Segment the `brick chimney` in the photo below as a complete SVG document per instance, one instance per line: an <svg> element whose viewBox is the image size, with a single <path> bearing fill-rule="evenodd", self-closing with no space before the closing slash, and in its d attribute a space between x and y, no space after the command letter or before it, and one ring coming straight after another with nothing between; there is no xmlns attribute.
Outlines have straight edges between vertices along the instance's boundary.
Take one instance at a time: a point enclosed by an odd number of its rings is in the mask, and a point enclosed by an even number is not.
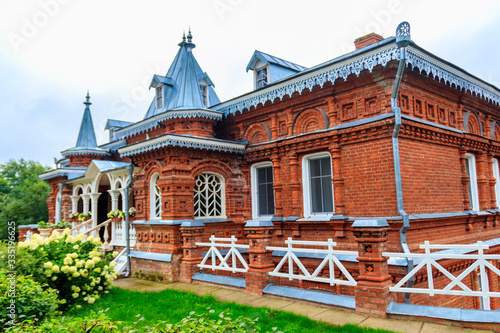
<svg viewBox="0 0 500 333"><path fill-rule="evenodd" d="M357 38L354 42L356 50L357 50L369 45L380 42L384 39L381 35L375 33L371 33L364 36Z"/></svg>

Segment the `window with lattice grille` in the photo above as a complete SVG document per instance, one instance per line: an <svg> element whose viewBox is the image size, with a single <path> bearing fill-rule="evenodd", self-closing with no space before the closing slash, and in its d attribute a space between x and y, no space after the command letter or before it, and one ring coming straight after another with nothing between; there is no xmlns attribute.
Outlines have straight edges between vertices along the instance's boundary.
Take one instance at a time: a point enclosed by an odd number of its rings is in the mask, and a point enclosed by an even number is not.
<svg viewBox="0 0 500 333"><path fill-rule="evenodd" d="M163 86L158 86L156 89L156 105L157 109L163 108Z"/></svg>
<svg viewBox="0 0 500 333"><path fill-rule="evenodd" d="M224 201L223 194L224 196L223 182L222 178L216 174L208 173L202 173L197 176L194 191L194 216L198 218L219 217L224 217L225 214L224 209Z"/></svg>
<svg viewBox="0 0 500 333"><path fill-rule="evenodd" d="M161 198L162 200L161 192L160 188L157 183L159 177L159 173L155 173L152 177L151 179L150 188L150 219L154 220L155 219L161 219L162 210L161 207Z"/></svg>

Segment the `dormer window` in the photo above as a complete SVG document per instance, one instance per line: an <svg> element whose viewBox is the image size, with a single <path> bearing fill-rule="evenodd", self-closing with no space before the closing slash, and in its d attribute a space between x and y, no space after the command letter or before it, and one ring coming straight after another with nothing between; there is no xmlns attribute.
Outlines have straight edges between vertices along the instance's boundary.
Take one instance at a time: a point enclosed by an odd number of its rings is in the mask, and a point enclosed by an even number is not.
<svg viewBox="0 0 500 333"><path fill-rule="evenodd" d="M208 107L208 89L207 85L200 84L200 91L202 99L203 105L206 107Z"/></svg>
<svg viewBox="0 0 500 333"><path fill-rule="evenodd" d="M256 89L262 88L268 85L268 73L267 66L264 66L255 70L256 80Z"/></svg>
<svg viewBox="0 0 500 333"><path fill-rule="evenodd" d="M156 108L158 109L163 108L163 85L159 85L161 86L156 87Z"/></svg>

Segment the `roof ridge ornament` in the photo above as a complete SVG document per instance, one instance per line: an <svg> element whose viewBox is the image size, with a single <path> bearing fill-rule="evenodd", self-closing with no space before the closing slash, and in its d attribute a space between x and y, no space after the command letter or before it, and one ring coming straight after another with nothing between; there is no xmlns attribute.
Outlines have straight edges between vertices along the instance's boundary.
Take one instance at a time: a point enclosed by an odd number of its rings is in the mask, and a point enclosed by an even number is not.
<svg viewBox="0 0 500 333"><path fill-rule="evenodd" d="M190 27L189 25L189 29L188 33L187 38L188 43L192 43L192 40L193 36L192 36Z"/></svg>
<svg viewBox="0 0 500 333"><path fill-rule="evenodd" d="M411 40L411 33L410 24L406 21L402 21L398 26L396 30L396 43L400 48L405 47L406 47L410 44Z"/></svg>
<svg viewBox="0 0 500 333"><path fill-rule="evenodd" d="M82 103L86 105L86 107L89 107L92 103L88 100L90 100L89 90L87 90L86 101Z"/></svg>

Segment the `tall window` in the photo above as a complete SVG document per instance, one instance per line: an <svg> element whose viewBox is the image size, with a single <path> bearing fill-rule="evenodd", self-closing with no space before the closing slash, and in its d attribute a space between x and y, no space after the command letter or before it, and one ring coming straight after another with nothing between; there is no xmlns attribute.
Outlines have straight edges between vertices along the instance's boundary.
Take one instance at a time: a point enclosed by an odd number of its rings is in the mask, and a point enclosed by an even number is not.
<svg viewBox="0 0 500 333"><path fill-rule="evenodd" d="M479 206L478 192L476 172L475 159L474 155L470 154L466 154L466 171L470 179L468 186L468 194L472 210L479 211L480 207Z"/></svg>
<svg viewBox="0 0 500 333"><path fill-rule="evenodd" d="M304 216L308 217L312 215L324 215L334 213L333 196L331 157L328 153L319 153L321 154L316 154L305 156L303 160L303 182L304 204Z"/></svg>
<svg viewBox="0 0 500 333"><path fill-rule="evenodd" d="M161 196L161 192L160 188L157 183L159 177L159 173L155 173L151 178L150 187L150 219L155 220L161 219L162 212L161 205L162 198Z"/></svg>
<svg viewBox="0 0 500 333"><path fill-rule="evenodd" d="M156 105L157 109L163 108L163 86L161 85L156 88Z"/></svg>
<svg viewBox="0 0 500 333"><path fill-rule="evenodd" d="M496 202L497 207L500 207L500 181L499 164L498 159L494 158L493 159L493 174L496 180L495 186L495 190Z"/></svg>
<svg viewBox="0 0 500 333"><path fill-rule="evenodd" d="M264 87L268 85L268 77L267 66L265 66L258 69L256 69L256 89L258 89Z"/></svg>
<svg viewBox="0 0 500 333"><path fill-rule="evenodd" d="M253 165L251 170L252 184L252 207L253 217L256 218L274 215L275 211L274 205L273 174L272 162L265 162Z"/></svg>
<svg viewBox="0 0 500 333"><path fill-rule="evenodd" d="M208 107L208 87L205 85L200 85L200 89L203 105L206 107Z"/></svg>
<svg viewBox="0 0 500 333"><path fill-rule="evenodd" d="M194 216L198 218L219 217L225 217L224 196L224 190L223 181L221 177L215 174L209 173L202 173L197 176L194 191Z"/></svg>

